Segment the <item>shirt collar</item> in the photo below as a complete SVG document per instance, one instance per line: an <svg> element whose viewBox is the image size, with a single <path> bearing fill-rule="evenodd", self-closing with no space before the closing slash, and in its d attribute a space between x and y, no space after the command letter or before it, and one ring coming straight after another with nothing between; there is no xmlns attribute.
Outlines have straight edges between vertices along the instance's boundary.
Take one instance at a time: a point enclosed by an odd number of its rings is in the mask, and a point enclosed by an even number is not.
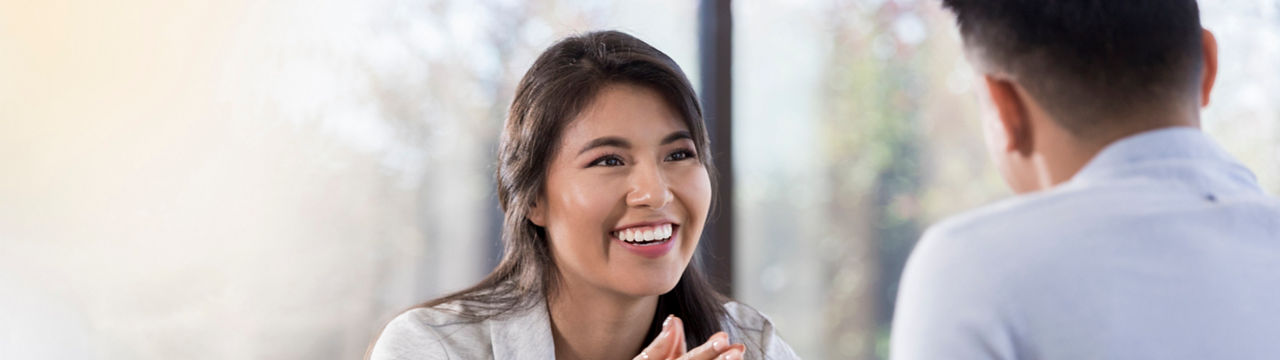
<svg viewBox="0 0 1280 360"><path fill-rule="evenodd" d="M547 308L544 300L537 303L523 310L490 320L490 330L494 359L553 359L555 355L554 345Z"/></svg>
<svg viewBox="0 0 1280 360"><path fill-rule="evenodd" d="M1097 154L1072 178L1071 183L1088 183L1124 175L1137 167L1150 165L1199 163L1205 169L1223 169L1226 176L1237 183L1249 185L1260 190L1255 175L1236 160L1199 129L1179 126L1147 131L1118 140L1107 146Z"/></svg>

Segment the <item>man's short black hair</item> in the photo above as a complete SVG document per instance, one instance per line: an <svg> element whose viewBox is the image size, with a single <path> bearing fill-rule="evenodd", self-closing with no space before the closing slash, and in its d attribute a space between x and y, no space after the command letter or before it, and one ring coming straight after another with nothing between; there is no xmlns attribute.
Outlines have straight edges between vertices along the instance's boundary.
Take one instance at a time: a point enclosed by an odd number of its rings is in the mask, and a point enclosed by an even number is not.
<svg viewBox="0 0 1280 360"><path fill-rule="evenodd" d="M1027 90L1060 124L1076 135L1089 135L1109 125L1101 122L1133 115L1160 106L1179 106L1198 93L1203 60L1201 28L1198 7L1194 0L943 0L944 5L954 13L971 60L986 73L1008 76Z"/></svg>

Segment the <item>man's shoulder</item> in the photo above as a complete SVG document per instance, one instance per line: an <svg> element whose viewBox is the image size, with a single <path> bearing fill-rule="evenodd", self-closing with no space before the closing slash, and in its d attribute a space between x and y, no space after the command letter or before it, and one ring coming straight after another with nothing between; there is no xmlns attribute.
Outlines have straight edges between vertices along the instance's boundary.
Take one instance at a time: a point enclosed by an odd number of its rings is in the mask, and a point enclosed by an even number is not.
<svg viewBox="0 0 1280 360"><path fill-rule="evenodd" d="M1054 254L1053 246L1071 246L1069 241L1057 241L1070 236L1058 234L1063 214L1069 214L1096 200L1094 190L1076 187L1062 187L1038 193L1014 197L951 217L930 227L910 255L900 281L893 331L894 347L925 351L906 358L919 358L937 348L961 351L951 355L963 357L1016 353L1017 345L1009 330L1015 325L1026 304L1023 300L1026 294L1037 291L1039 277L1048 262L1065 260Z"/></svg>
<svg viewBox="0 0 1280 360"><path fill-rule="evenodd" d="M929 227L924 236L925 241L933 239L949 239L946 241L977 242L994 242L999 243L1002 239L1023 237L1031 234L1044 235L1046 230L1061 225L1062 215L1075 211L1086 209L1098 197L1097 190L1089 189L1063 187L1037 193L1017 196L1003 200L949 217Z"/></svg>
<svg viewBox="0 0 1280 360"><path fill-rule="evenodd" d="M1280 213L1280 199L1261 193L1246 192L1232 194L1228 197L1207 195L1191 191L1175 183L1163 182L1155 178L1144 177L1116 181L1080 183L1069 182L1055 188L1036 193L1017 196L947 218L930 227L922 238L922 244L937 243L969 248L1011 247L1029 249L1039 245L1059 246L1064 241L1100 235L1107 236L1123 233L1161 221L1204 222L1203 227L1223 226L1210 219L1194 216L1200 214L1224 214L1234 211L1247 211L1266 214Z"/></svg>
<svg viewBox="0 0 1280 360"><path fill-rule="evenodd" d="M953 277L971 273L976 281L995 281L1011 287L1015 283L989 276L996 273L1007 275L1024 274L1058 261L1070 261L1072 256L1085 250L1077 239L1089 232L1104 231L1100 228L1117 224L1114 219L1134 210L1114 203L1143 203L1131 199L1123 186L1095 187L1063 186L1041 192L1017 196L950 217L931 226L924 233L911 256L911 262L948 272ZM1137 206L1153 206L1148 203Z"/></svg>

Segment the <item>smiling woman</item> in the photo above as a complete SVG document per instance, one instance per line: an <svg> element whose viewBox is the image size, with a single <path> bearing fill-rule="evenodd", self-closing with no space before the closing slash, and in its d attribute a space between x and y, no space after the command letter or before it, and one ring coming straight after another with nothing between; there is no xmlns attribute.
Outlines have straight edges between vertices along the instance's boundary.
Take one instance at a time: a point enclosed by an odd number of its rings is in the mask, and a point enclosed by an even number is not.
<svg viewBox="0 0 1280 360"><path fill-rule="evenodd" d="M401 314L387 325L369 353L374 360L419 357L605 359L686 359L795 358L790 348L775 335L770 320L754 310L724 298L705 280L696 257L700 236L713 200L714 169L708 150L708 138L697 97L684 74L671 58L642 41L621 32L606 31L565 38L544 52L521 80L506 122L499 149L498 194L504 217L502 236L505 257L493 272L474 287L429 302Z"/></svg>
<svg viewBox="0 0 1280 360"><path fill-rule="evenodd" d="M696 146L682 118L663 102L658 92L645 87L623 84L607 86L597 94L594 102L565 128L559 148L583 149L577 153L561 152L551 161L544 193L529 216L533 223L546 229L563 281L568 289L592 288L602 290L606 296L627 295L634 297L665 293L679 281L694 252L710 205L711 185L708 166L698 160ZM685 291L714 293L701 288L699 269L694 267ZM713 315L720 311L713 305L706 310Z"/></svg>

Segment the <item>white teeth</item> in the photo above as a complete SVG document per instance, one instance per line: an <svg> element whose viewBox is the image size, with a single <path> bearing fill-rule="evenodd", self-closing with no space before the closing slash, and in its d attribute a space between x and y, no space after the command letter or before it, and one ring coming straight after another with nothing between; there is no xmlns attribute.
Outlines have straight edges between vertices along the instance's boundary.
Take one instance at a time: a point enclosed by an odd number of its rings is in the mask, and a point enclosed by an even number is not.
<svg viewBox="0 0 1280 360"><path fill-rule="evenodd" d="M631 243L641 243L665 240L670 238L673 233L673 224L664 224L656 227L644 229L638 228L630 229L626 229L615 232L611 234L621 240Z"/></svg>

